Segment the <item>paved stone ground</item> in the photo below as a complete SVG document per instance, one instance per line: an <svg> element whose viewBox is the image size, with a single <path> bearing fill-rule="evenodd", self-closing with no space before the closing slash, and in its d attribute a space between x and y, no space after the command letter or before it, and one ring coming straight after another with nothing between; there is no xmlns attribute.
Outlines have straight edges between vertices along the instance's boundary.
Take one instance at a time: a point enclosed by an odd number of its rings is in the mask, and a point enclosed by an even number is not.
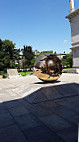
<svg viewBox="0 0 79 142"><path fill-rule="evenodd" d="M0 80L0 142L78 142L78 132L79 112L79 74L63 74L58 81L57 81L53 83L45 83L41 81L36 77L32 75L32 76L23 77L15 79L4 79Z"/></svg>

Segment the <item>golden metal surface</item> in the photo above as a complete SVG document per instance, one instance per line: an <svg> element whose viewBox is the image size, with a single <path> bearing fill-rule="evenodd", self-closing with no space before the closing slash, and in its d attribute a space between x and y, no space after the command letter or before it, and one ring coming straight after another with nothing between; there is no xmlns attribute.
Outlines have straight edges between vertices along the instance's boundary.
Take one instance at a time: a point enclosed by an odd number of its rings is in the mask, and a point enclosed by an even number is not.
<svg viewBox="0 0 79 142"><path fill-rule="evenodd" d="M35 75L40 79L44 81L55 81L56 80L61 76L62 72L62 64L59 58L55 55L48 53L46 53L38 57L36 61L35 60L34 69Z"/></svg>

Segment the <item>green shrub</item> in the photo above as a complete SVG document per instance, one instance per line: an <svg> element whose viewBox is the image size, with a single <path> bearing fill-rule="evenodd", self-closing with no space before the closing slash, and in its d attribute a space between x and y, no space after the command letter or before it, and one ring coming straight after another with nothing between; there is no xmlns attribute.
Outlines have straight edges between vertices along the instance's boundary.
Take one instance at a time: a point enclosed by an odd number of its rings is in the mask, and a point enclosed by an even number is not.
<svg viewBox="0 0 79 142"><path fill-rule="evenodd" d="M4 73L3 76L3 78L7 78L7 73Z"/></svg>

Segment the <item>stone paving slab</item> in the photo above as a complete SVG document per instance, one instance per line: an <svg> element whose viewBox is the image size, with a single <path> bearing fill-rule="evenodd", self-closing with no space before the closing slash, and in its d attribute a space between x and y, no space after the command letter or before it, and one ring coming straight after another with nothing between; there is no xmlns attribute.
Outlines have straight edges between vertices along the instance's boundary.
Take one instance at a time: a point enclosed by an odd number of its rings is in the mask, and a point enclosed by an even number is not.
<svg viewBox="0 0 79 142"><path fill-rule="evenodd" d="M74 85L76 85L75 82L72 88L72 84L69 84L65 85L67 84L56 86L53 87L61 94L61 95L65 97L66 96L74 95L78 95L79 91L78 93L77 89L74 88Z"/></svg>
<svg viewBox="0 0 79 142"><path fill-rule="evenodd" d="M24 136L19 127L15 124L1 129L0 130L0 142L28 142L27 138Z"/></svg>
<svg viewBox="0 0 79 142"><path fill-rule="evenodd" d="M63 130L58 132L57 134L62 137L63 140L67 142L78 142L78 126L76 126L68 128L63 131Z"/></svg>
<svg viewBox="0 0 79 142"><path fill-rule="evenodd" d="M41 92L41 89L39 93L38 91L37 94L35 97L34 101L32 102L33 104L38 102L38 103L43 101L47 101L48 99L46 95Z"/></svg>
<svg viewBox="0 0 79 142"><path fill-rule="evenodd" d="M43 117L40 118L41 121L52 130L56 132L57 131L62 130L71 126L72 126L72 123L70 123L64 119L60 117L55 114L51 114L53 115L50 115Z"/></svg>
<svg viewBox="0 0 79 142"><path fill-rule="evenodd" d="M45 96L49 99L48 100L56 99L57 98L61 98L63 96L57 91L58 90L54 88L56 87L48 87L50 88L46 87L44 88L43 89L42 87L41 92L44 92L42 93L46 95Z"/></svg>
<svg viewBox="0 0 79 142"><path fill-rule="evenodd" d="M76 124L74 125L78 125L79 121L79 114L71 117L68 117L67 120L70 121L70 122Z"/></svg>
<svg viewBox="0 0 79 142"><path fill-rule="evenodd" d="M77 100L78 96L77 97L77 99L74 95L74 97L64 98L59 100L55 100L55 101L57 104L58 106L58 104L64 106L62 107L67 107L67 108L72 110L73 111L77 113L79 113L79 103L78 98Z"/></svg>
<svg viewBox="0 0 79 142"><path fill-rule="evenodd" d="M66 107L64 107L60 105L61 106L54 107L52 108L52 112L65 119L68 118L72 119L71 118L72 116L72 118L77 115L77 113Z"/></svg>
<svg viewBox="0 0 79 142"><path fill-rule="evenodd" d="M14 120L10 114L11 113L3 113L5 114L1 114L0 117L0 128L7 127L8 125L12 125L15 121Z"/></svg>
<svg viewBox="0 0 79 142"><path fill-rule="evenodd" d="M31 94L31 93L27 96L25 97L26 101L28 101L30 103L36 103L47 100L47 97L44 95L43 94L41 91L42 90L38 90L36 91Z"/></svg>
<svg viewBox="0 0 79 142"><path fill-rule="evenodd" d="M34 107L29 110L32 112L34 112L32 113L38 117L41 117L49 115L53 114L52 113L52 111L50 109L42 108L40 104L39 105L35 105Z"/></svg>
<svg viewBox="0 0 79 142"><path fill-rule="evenodd" d="M42 125L35 127L27 129L24 130L25 135L27 136L30 142L45 142L43 141L48 142L55 142L53 141L58 142L65 142L59 137L61 136L59 136L55 133L53 132L44 125L42 123Z"/></svg>
<svg viewBox="0 0 79 142"><path fill-rule="evenodd" d="M21 99L15 99L15 100L4 102L4 104L7 109L16 108L22 106L23 106L23 102L25 102Z"/></svg>
<svg viewBox="0 0 79 142"><path fill-rule="evenodd" d="M15 117L15 119L18 124L22 129L22 130L34 127L42 125L41 124L41 123L36 117L31 114L27 114L23 115L20 115L22 116Z"/></svg>
<svg viewBox="0 0 79 142"><path fill-rule="evenodd" d="M11 114L15 117L15 116L19 116L30 113L25 107L21 106L17 107L14 107L10 109L9 110Z"/></svg>
<svg viewBox="0 0 79 142"><path fill-rule="evenodd" d="M29 136L29 132L27 133L27 131L26 131L26 134L28 134L28 139L29 139L29 142L64 142L62 138L60 138L61 137L56 135L54 132L48 131L46 133L45 131L44 128L41 127L39 129L37 127L30 131L31 133L36 133L36 135L31 135ZM39 133L36 132L41 130L40 129L43 129L43 131ZM28 131L29 131L29 130Z"/></svg>
<svg viewBox="0 0 79 142"><path fill-rule="evenodd" d="M79 74L63 74L58 81L57 81L53 83L45 83L41 81L36 77L32 75L33 76L29 76L16 79L4 79L0 80L0 142L11 142L11 141L15 142L19 141L20 142L77 142L78 137L78 133L79 111Z"/></svg>

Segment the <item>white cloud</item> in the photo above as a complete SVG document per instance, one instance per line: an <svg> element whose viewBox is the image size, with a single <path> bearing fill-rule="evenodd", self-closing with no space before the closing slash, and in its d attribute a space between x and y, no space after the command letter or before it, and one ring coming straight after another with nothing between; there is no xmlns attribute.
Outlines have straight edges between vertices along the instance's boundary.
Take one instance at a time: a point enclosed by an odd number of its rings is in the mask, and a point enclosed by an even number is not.
<svg viewBox="0 0 79 142"><path fill-rule="evenodd" d="M67 42L67 40L64 40L64 44L68 43Z"/></svg>

